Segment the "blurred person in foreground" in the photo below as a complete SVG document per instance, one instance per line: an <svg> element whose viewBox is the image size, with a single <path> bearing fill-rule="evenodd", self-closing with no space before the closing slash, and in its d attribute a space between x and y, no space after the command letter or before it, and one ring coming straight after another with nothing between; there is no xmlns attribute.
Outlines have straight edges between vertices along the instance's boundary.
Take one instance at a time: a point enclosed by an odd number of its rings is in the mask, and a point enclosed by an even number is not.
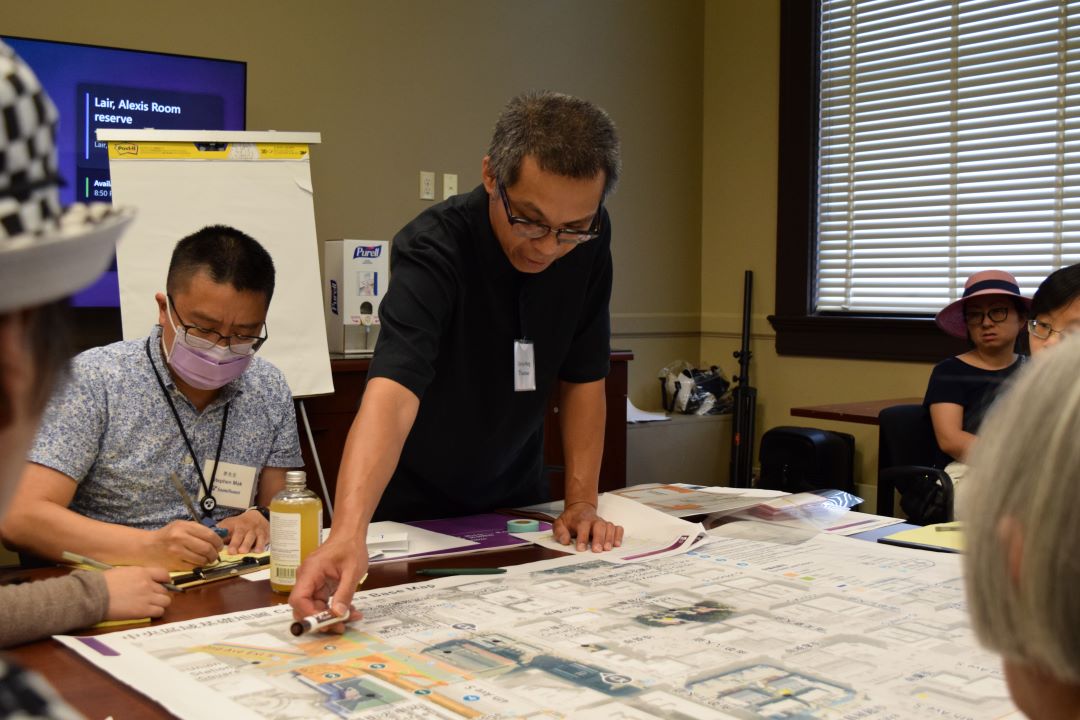
<svg viewBox="0 0 1080 720"><path fill-rule="evenodd" d="M1006 678L1015 703L1029 717L1037 720L1080 719L1080 562L1076 549L1080 544L1080 524L1076 518L1076 490L1080 469L1080 340L1068 337L1052 352L1040 353L1003 393L980 430L980 441L973 450L971 471L981 491L971 494L962 514L968 547L964 560L968 602L974 628L982 644L1002 655Z"/></svg>
<svg viewBox="0 0 1080 720"><path fill-rule="evenodd" d="M111 262L116 241L130 221L130 213L105 206L74 206L63 213L59 201L55 136L58 112L31 69L0 41L0 307L0 516L6 510L49 395L65 374L68 356L64 318L68 296L95 281ZM0 645L13 644L107 620L162 615L170 597L158 583L169 578L164 570L131 567L100 573L79 572L42 582L0 587ZM78 717L40 678L0 659L0 717Z"/></svg>

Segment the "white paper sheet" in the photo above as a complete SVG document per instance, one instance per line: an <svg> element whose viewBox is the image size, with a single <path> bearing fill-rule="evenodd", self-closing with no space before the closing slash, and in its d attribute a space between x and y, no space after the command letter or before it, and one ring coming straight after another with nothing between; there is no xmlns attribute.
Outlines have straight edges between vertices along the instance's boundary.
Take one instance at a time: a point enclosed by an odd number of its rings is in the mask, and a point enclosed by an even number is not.
<svg viewBox="0 0 1080 720"><path fill-rule="evenodd" d="M367 538L376 538L381 535L408 535L408 548L395 550L383 549L378 550L379 555L369 555L369 564L374 564L396 560L416 555L457 548L465 549L478 543L462 538L434 532L402 523L387 521L382 521L369 524ZM241 576L247 581L268 580L271 572L267 569ZM326 527L323 531L323 542L329 535L330 529Z"/></svg>
<svg viewBox="0 0 1080 720"><path fill-rule="evenodd" d="M969 628L959 556L904 549L760 523L740 523L710 532L715 541L696 552L630 565L611 565L585 555L521 566L503 575L443 578L358 593L353 600L365 615L342 635L290 636L291 609L287 605L126 630L87 638L57 637L62 644L184 719L213 717L326 718L572 717L578 720L777 717L924 720L928 718L1019 718L1009 699L999 658L979 646Z"/></svg>
<svg viewBox="0 0 1080 720"><path fill-rule="evenodd" d="M394 534L407 533L409 542L407 549L392 550L382 549L383 555L374 561L380 563L438 551L474 546L478 543L462 538L435 532L402 523L387 521L382 521L369 524L368 533L369 538L383 534Z"/></svg>
<svg viewBox="0 0 1080 720"><path fill-rule="evenodd" d="M627 422L632 423L667 421L671 419L666 413L645 411L638 408L627 397Z"/></svg>
<svg viewBox="0 0 1080 720"><path fill-rule="evenodd" d="M903 519L875 515L850 510L822 530L829 534L848 536L905 522Z"/></svg>
<svg viewBox="0 0 1080 720"><path fill-rule="evenodd" d="M691 523L669 515L640 503L612 493L605 493L599 497L598 514L606 520L622 526L625 532L622 546L596 555L597 558L613 563L630 563L685 553L697 544L705 534L705 528L699 523ZM561 545L550 531L532 533L511 533L515 536L545 547L563 552L579 554L593 553L591 544L583 551L578 551L574 542L569 545Z"/></svg>
<svg viewBox="0 0 1080 720"><path fill-rule="evenodd" d="M209 224L232 225L258 240L274 258L278 279L266 322L270 338L258 354L282 370L295 397L333 393L325 326L309 164L307 159L265 161L136 159L110 161L114 203L136 207L138 215L117 249L123 333L125 340L145 336L158 318L153 294L165 291L165 279L172 250L179 239Z"/></svg>

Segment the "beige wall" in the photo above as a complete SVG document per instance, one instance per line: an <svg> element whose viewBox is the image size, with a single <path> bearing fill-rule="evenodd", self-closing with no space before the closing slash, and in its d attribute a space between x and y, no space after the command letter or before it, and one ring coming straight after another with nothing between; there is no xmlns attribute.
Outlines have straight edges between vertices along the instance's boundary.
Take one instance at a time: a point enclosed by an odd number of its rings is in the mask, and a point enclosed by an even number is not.
<svg viewBox="0 0 1080 720"><path fill-rule="evenodd" d="M701 210L702 0L543 0L321 0L317 2L191 0L182 5L115 0L89 4L72 0L39 0L4 6L1 33L244 60L248 62L248 128L321 131L323 143L312 155L318 237L388 238L429 203L418 199L418 171L436 171L439 198L443 172L458 173L461 191L475 187L494 119L510 96L529 88L555 89L590 98L608 110L619 127L623 143L624 180L609 203L615 230L614 344L638 354L630 372L635 397L653 401L656 369L676 357L696 358L699 343Z"/></svg>
<svg viewBox="0 0 1080 720"><path fill-rule="evenodd" d="M758 388L757 439L763 430L780 425L809 425L855 434L857 450L857 480L864 498L875 500L877 427L844 423L833 423L790 417L789 409L794 406L922 395L930 370L929 364L834 360L778 356L775 351L775 335L765 317L773 313L775 296L779 34L779 1L747 3L736 0L709 0L705 12L702 256L702 356L726 359L739 345L743 269L754 270L752 383Z"/></svg>
<svg viewBox="0 0 1080 720"><path fill-rule="evenodd" d="M458 173L462 191L475 185L493 120L506 99L524 88L545 87L590 97L611 112L624 138L624 179L609 203L615 225L614 346L632 349L631 398L643 408L659 407L656 370L673 359L719 363L730 375L737 369L731 353L739 344L743 269L755 271L752 377L759 392L758 428L797 423L787 412L794 405L922 394L928 365L777 357L771 328L764 317L774 310L779 6L778 0L543 0L368 0L187 2L179 13L174 5L118 0L87 4L71 0L40 0L4 6L3 33L247 60L250 129L321 130L324 142L313 155L318 236L387 238L427 204L417 199L418 170ZM877 433L865 426L813 423L857 434L863 481L873 482Z"/></svg>

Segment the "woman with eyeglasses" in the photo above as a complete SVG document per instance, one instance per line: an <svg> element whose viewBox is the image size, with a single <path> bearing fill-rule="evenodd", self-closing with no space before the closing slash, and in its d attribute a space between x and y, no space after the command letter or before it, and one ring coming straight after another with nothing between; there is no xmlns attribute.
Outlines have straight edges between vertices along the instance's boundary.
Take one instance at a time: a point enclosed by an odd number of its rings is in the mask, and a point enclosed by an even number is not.
<svg viewBox="0 0 1080 720"><path fill-rule="evenodd" d="M973 274L966 281L963 296L945 307L936 315L936 322L948 335L969 340L970 350L943 361L933 368L923 403L928 407L940 453L935 466L944 469L956 485L960 483L966 469L964 464L972 447L981 421L1001 385L1023 363L1023 357L1016 352L1017 339L1024 328L1031 300L1021 295L1017 281L1010 273L998 270L984 270Z"/></svg>
<svg viewBox="0 0 1080 720"><path fill-rule="evenodd" d="M1074 333L1080 330L1080 264L1062 268L1049 275L1040 285L1033 297L1030 312L1031 318L1028 322L1029 342L1032 355L1039 354L1042 350L1057 344L1065 335Z"/></svg>

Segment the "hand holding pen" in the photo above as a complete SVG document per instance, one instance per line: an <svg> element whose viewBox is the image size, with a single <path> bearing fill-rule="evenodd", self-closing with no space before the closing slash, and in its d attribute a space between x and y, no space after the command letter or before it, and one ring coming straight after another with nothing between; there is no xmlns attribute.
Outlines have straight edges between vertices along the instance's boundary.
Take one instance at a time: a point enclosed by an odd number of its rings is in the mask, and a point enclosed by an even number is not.
<svg viewBox="0 0 1080 720"><path fill-rule="evenodd" d="M177 475L172 472L170 480L194 521L174 521L159 529L150 532L151 539L142 550L140 561L147 564L160 565L170 570L187 570L216 562L228 531L217 527L212 517L203 518L197 510Z"/></svg>
<svg viewBox="0 0 1080 720"><path fill-rule="evenodd" d="M108 603L105 620L126 620L140 618L160 618L173 600L166 587L176 587L169 583L169 573L161 568L148 568L133 566L115 568L104 572L108 593Z"/></svg>
<svg viewBox="0 0 1080 720"><path fill-rule="evenodd" d="M308 632L326 629L350 620L351 610L342 615L336 614L329 608L318 613L307 616L292 623L290 629L292 635L299 636ZM368 574L364 573L357 585L357 589L366 581Z"/></svg>
<svg viewBox="0 0 1080 720"><path fill-rule="evenodd" d="M171 583L168 572L161 568L127 567L117 567L80 555L66 551L61 555L65 561L102 571L107 587L108 603L104 620L126 620L161 617L172 602L168 590L183 592Z"/></svg>
<svg viewBox="0 0 1080 720"><path fill-rule="evenodd" d="M195 567L201 567L218 561L220 552L224 546L222 538L211 530L200 524L184 520L176 520L157 530L149 531L150 541L143 546L139 555L139 562L148 565L158 565L170 570L190 570Z"/></svg>

